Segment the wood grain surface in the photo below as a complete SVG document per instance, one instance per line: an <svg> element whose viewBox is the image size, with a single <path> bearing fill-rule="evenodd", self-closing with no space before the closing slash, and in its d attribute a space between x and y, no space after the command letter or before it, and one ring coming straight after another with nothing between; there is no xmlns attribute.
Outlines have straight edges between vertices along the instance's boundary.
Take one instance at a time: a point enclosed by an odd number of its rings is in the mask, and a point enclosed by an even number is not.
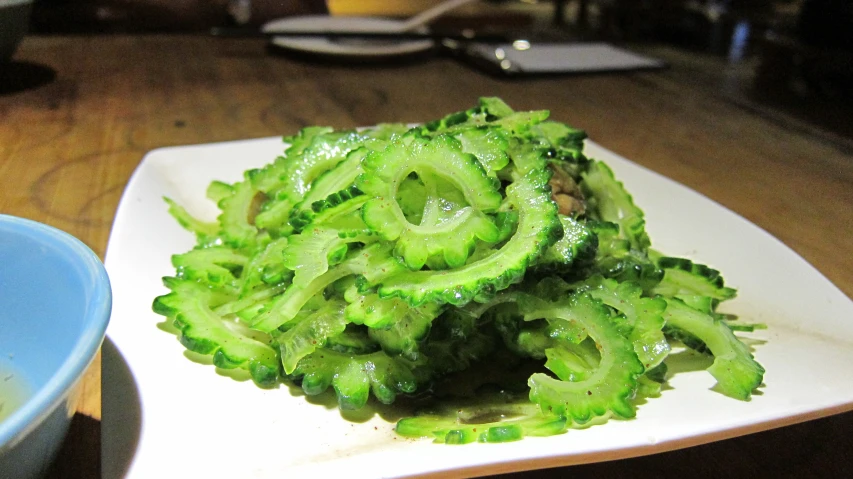
<svg viewBox="0 0 853 479"><path fill-rule="evenodd" d="M0 75L0 212L38 220L72 233L103 257L116 207L126 182L146 152L159 147L290 134L309 124L345 128L384 122L420 122L472 105L479 96L499 96L518 109L550 109L554 118L584 128L597 143L700 192L772 233L816 267L850 297L853 293L853 142L750 99L748 74L719 60L660 47L646 50L667 59L673 66L663 71L542 78L512 81L490 77L443 56L418 57L403 63L350 65L308 61L272 52L259 40L216 40L203 36L114 36L28 37L10 67ZM853 477L853 417L849 413L705 446L640 458L564 469L519 473L512 477L595 477L710 476ZM97 360L84 380L80 405L68 441L51 473L52 477L98 477L99 465L100 369Z"/></svg>

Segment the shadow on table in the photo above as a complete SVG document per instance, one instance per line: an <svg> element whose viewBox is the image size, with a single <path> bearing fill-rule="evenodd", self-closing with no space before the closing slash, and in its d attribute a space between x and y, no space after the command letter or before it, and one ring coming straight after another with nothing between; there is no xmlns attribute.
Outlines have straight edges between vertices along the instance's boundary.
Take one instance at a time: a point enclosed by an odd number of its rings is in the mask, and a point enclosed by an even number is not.
<svg viewBox="0 0 853 479"><path fill-rule="evenodd" d="M94 479L100 477L101 422L84 414L77 413L72 419L67 437L56 457L53 464L43 478L47 479Z"/></svg>
<svg viewBox="0 0 853 479"><path fill-rule="evenodd" d="M52 82L56 77L56 71L49 67L44 65L28 62L12 61L8 63L0 63L0 96L17 93L23 91L39 87Z"/></svg>
<svg viewBox="0 0 853 479"><path fill-rule="evenodd" d="M101 436L101 478L106 479L120 478L125 476L132 461L138 444L141 428L142 415L139 392L127 363L109 337L106 337L102 347L102 413Z"/></svg>

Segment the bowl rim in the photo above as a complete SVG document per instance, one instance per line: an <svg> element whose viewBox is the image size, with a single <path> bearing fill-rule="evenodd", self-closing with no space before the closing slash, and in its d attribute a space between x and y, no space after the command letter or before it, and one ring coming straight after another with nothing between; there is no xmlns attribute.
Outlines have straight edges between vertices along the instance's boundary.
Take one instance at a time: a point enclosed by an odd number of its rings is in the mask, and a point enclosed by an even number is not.
<svg viewBox="0 0 853 479"><path fill-rule="evenodd" d="M0 232L11 231L27 235L37 242L73 255L80 263L84 271L88 272L93 282L91 288L92 306L89 310L85 322L85 331L77 340L70 353L43 386L35 390L25 403L0 423L0 453L12 448L35 428L63 402L94 358L103 341L111 313L112 293L108 275L102 261L92 250L76 237L57 228L32 220L4 214L0 214Z"/></svg>

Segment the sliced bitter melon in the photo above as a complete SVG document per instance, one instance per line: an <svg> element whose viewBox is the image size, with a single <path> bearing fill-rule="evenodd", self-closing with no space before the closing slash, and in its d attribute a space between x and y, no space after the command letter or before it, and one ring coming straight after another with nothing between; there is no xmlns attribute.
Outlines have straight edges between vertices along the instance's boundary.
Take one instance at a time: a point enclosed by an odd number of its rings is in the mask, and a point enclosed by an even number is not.
<svg viewBox="0 0 853 479"><path fill-rule="evenodd" d="M355 324L362 324L371 328L386 328L402 320L411 308L407 303L396 298L382 299L375 293L359 293L354 286L345 296L349 304L347 306L344 313L347 320Z"/></svg>
<svg viewBox="0 0 853 479"><path fill-rule="evenodd" d="M252 248L258 233L257 227L250 221L255 213L257 191L249 180L245 180L230 186L230 194L222 198L218 203L221 213L218 218L221 225L222 234L227 244L236 248Z"/></svg>
<svg viewBox="0 0 853 479"><path fill-rule="evenodd" d="M302 129L295 135L284 137L284 143L288 145L282 156L278 156L273 162L260 169L249 170L248 176L256 189L267 194L271 194L281 189L286 181L284 177L289 163L293 163L293 158L301 157L305 150L311 146L317 138L334 132L334 128L328 127L311 126Z"/></svg>
<svg viewBox="0 0 853 479"><path fill-rule="evenodd" d="M462 151L473 155L477 158L489 176L496 176L497 172L507 166L510 160L506 152L510 140L509 136L504 130L497 128L471 128L453 134L453 137L461 143Z"/></svg>
<svg viewBox="0 0 853 479"><path fill-rule="evenodd" d="M344 189L330 195L323 200L314 202L310 209L294 210L289 222L296 231L301 231L309 225L330 225L341 217L348 216L355 212L359 212L360 217L360 209L369 198L363 194L356 186L352 185Z"/></svg>
<svg viewBox="0 0 853 479"><path fill-rule="evenodd" d="M281 360L285 374L293 373L301 359L326 345L328 339L344 332L347 322L342 313L345 305L344 301L331 301L326 306L301 319L289 329L275 337L281 353Z"/></svg>
<svg viewBox="0 0 853 479"><path fill-rule="evenodd" d="M420 270L430 258L435 257L435 261L431 262L431 267L440 266L454 268L464 265L472 252L478 240L490 243L497 241L499 237L499 230L490 217L469 207L461 209L453 218L434 225L423 224L408 228L401 234L396 243L395 253L402 258L411 270Z"/></svg>
<svg viewBox="0 0 853 479"><path fill-rule="evenodd" d="M540 256L542 252L556 241L561 230L555 204L551 201L547 183L550 173L546 170L534 170L507 188L507 196L519 213L518 225L514 235L498 250L489 256L456 269L444 271L408 271L384 279L377 289L381 297L400 297L415 306L429 301L462 305L483 294L487 295L506 288L522 278L528 266Z"/></svg>
<svg viewBox="0 0 853 479"><path fill-rule="evenodd" d="M300 170L306 151L322 150L321 145L327 145L341 138L341 134L328 127L308 127L303 129L296 135L284 138L285 143L289 144L283 155L276 158L274 162L261 169L247 171L247 178L251 183L255 190L262 192L266 198L253 221L256 227L272 232L278 236L287 236L291 229L287 221L295 204L301 200L301 192L295 191L292 181L310 173L320 174L311 170L310 164ZM303 183L309 179L302 178ZM312 155L315 159L319 155ZM327 162L334 163L334 159ZM324 167L331 166L324 163Z"/></svg>
<svg viewBox="0 0 853 479"><path fill-rule="evenodd" d="M284 266L294 271L293 285L297 287L304 287L319 276L328 271L329 266L340 262L346 254L348 243L369 243L377 239L375 235L367 229L360 230L340 230L332 228L317 227L305 229L302 233L289 236L289 243L283 250L282 259Z"/></svg>
<svg viewBox="0 0 853 479"><path fill-rule="evenodd" d="M563 233L562 238L546 250L534 266L540 270L570 273L576 268L584 265L594 260L598 247L598 237L592 229L587 226L585 221L576 219L566 216L560 215Z"/></svg>
<svg viewBox="0 0 853 479"><path fill-rule="evenodd" d="M511 115L516 112L498 97L481 97L478 102L478 105L463 111L456 112L446 115L440 119L426 123L423 127L424 132L440 132L459 126L472 127L481 126L486 124Z"/></svg>
<svg viewBox="0 0 853 479"><path fill-rule="evenodd" d="M545 148L535 143L526 142L515 139L511 143L508 152L512 162L510 167L506 168L499 173L503 176L515 182L532 170L544 169L548 164L550 160L549 155L549 149Z"/></svg>
<svg viewBox="0 0 853 479"><path fill-rule="evenodd" d="M556 148L564 148L576 151L580 153L583 148L583 143L587 136L586 131L576 128L574 128L561 122L553 121L543 121L536 125L531 129L532 133L542 137L547 143Z"/></svg>
<svg viewBox="0 0 853 479"><path fill-rule="evenodd" d="M343 410L359 409L365 405L371 392L381 402L387 404L393 403L398 393L414 393L417 388L417 381L409 366L402 360L388 355L382 351L362 355L342 353L326 349L320 349L302 358L292 376L301 379L303 391L308 395L317 395L327 390L329 386L333 387L337 396L339 408Z"/></svg>
<svg viewBox="0 0 853 479"><path fill-rule="evenodd" d="M475 157L462 152L459 142L451 137L442 135L429 139L411 133L396 142L391 142L385 150L369 154L362 164L365 172L357 179L357 187L371 198L362 206L362 216L366 224L386 240L397 241L397 252L413 270L420 269L430 256L442 254L449 265L462 265L473 248L473 241L478 238L485 241L495 241L498 231L491 219L484 214L492 212L500 206L502 198L498 190L498 182L493 178L489 178ZM400 185L413 172L418 173L427 190L427 199L421 224L411 224L396 199ZM439 209L439 201L448 190L429 178L439 178L449 183L459 190L468 205L453 212L451 217L443 221L438 217L433 217L431 211Z"/></svg>
<svg viewBox="0 0 853 479"><path fill-rule="evenodd" d="M648 252L631 248L630 241L621 236L619 224L614 223L588 220L587 225L598 235L598 247L594 266L594 270L605 277L614 279L621 282L628 281L637 282L648 294L661 280L664 273L650 257Z"/></svg>
<svg viewBox="0 0 853 479"><path fill-rule="evenodd" d="M600 161L593 161L582 175L581 187L584 192L590 214L594 219L619 224L621 236L629 241L632 249L646 251L650 245L650 240L645 230L644 212L636 206L631 195L615 177L613 171L604 163Z"/></svg>
<svg viewBox="0 0 853 479"><path fill-rule="evenodd" d="M663 270L664 276L660 283L653 288L651 292L669 297L681 295L695 295L708 297L717 300L723 300L735 298L737 290L725 286L724 280L719 271L702 264L695 263L686 258L662 257L657 260L658 266Z"/></svg>
<svg viewBox="0 0 853 479"><path fill-rule="evenodd" d="M700 340L714 356L714 362L707 370L716 379L719 390L725 395L742 400L748 400L755 389L761 384L765 370L753 357L746 345L737 338L726 323L707 314L689 307L682 300L668 297L664 318L667 322L667 326L674 327Z"/></svg>
<svg viewBox="0 0 853 479"><path fill-rule="evenodd" d="M444 269L462 266L468 259L478 243L483 242L492 244L499 241L501 232L492 217L470 206L460 191L439 176L423 172L419 180L424 186L424 204L418 225L406 229L396 241L395 254L402 257L411 270L418 270L426 263L431 269ZM402 184L408 184L412 182L408 179Z"/></svg>
<svg viewBox="0 0 853 479"><path fill-rule="evenodd" d="M166 197L163 198L169 206L168 212L182 227L196 235L198 245L216 244L217 240L217 236L219 232L219 224L214 222L205 222L198 219L193 216L183 207L170 198Z"/></svg>
<svg viewBox="0 0 853 479"><path fill-rule="evenodd" d="M546 110L516 112L498 97L481 97L476 107L447 115L441 119L428 123L422 128L426 131L455 133L462 130L489 125L490 126L497 126L515 135L521 135L529 132L532 126L546 120L550 113Z"/></svg>
<svg viewBox="0 0 853 479"><path fill-rule="evenodd" d="M316 212L315 203L334 201L333 195L338 194L343 202L361 193L351 187L356 179L362 172L361 163L369 150L363 147L348 153L345 159L313 181L310 188L299 203L294 206L289 215L294 219L290 222L299 229L312 220L314 215L308 212ZM328 208L324 205L323 209Z"/></svg>
<svg viewBox="0 0 853 479"><path fill-rule="evenodd" d="M243 269L241 276L241 295L247 294L255 288L264 285L275 285L282 284L291 278L293 272L282 264L282 258L283 252L288 244L288 238L284 237L269 242L266 246L255 253Z"/></svg>
<svg viewBox="0 0 853 479"><path fill-rule="evenodd" d="M371 338L381 345L382 349L390 354L399 355L416 362L420 357L419 343L425 339L429 333L433 321L441 311L441 307L433 303L414 308L409 306L400 319L390 324L385 328L369 328L368 333Z"/></svg>
<svg viewBox="0 0 853 479"><path fill-rule="evenodd" d="M269 345L270 340L269 336L252 330L233 319L217 314L211 309L233 299L198 282L173 278L164 278L164 283L172 292L156 298L152 308L156 313L169 317L180 331L179 340L188 349L197 353L212 356L214 365L221 368L240 368L248 370L257 385L269 387L277 383L280 369L277 351Z"/></svg>
<svg viewBox="0 0 853 479"><path fill-rule="evenodd" d="M413 171L425 171L445 179L457 187L463 194L470 205L485 212L495 211L503 199L497 189L498 185L494 179L488 177L479 162L471 155L462 153L460 143L448 135L442 135L429 139L409 133L398 141L391 142L383 151L369 153L363 163L364 172L359 177L356 184L364 193L377 198L394 198L400 183ZM396 237L393 233L389 232L389 236Z"/></svg>
<svg viewBox="0 0 853 479"><path fill-rule="evenodd" d="M224 286L236 286L237 282L235 275L235 270L240 270L248 263L248 258L228 247L222 246L212 246L205 248L197 248L182 254L172 256L172 265L176 268L177 276L181 278L201 281L210 285L219 287Z"/></svg>
<svg viewBox="0 0 853 479"><path fill-rule="evenodd" d="M593 280L598 286L587 290L590 295L625 315L630 329L626 335L633 344L635 351L646 369L651 369L659 365L669 353L671 348L663 333L664 321L662 314L668 305L662 297L642 297L644 291L635 283L629 282L619 283L614 280L607 279Z"/></svg>
<svg viewBox="0 0 853 479"><path fill-rule="evenodd" d="M274 285L266 285L255 288L247 293L241 293L240 298L213 308L216 313L223 316L232 314L235 315L247 324L250 324L252 317L274 297L284 292L285 286L282 282Z"/></svg>
<svg viewBox="0 0 853 479"><path fill-rule="evenodd" d="M287 156L287 161L281 175L283 183L282 188L288 197L295 201L301 200L308 191L312 182L325 172L333 168L341 162L345 160L350 152L360 147L365 142L365 137L355 131L329 133L315 138L309 147L304 150L300 156Z"/></svg>
<svg viewBox="0 0 853 479"><path fill-rule="evenodd" d="M386 274L392 274L405 268L390 256L390 245L375 243L359 250L351 252L346 260L330 269L302 287L293 284L270 305L269 309L259 314L252 323L252 327L261 331L270 332L295 318L305 303L337 281L348 276L357 275L363 276L367 282L376 281Z"/></svg>
<svg viewBox="0 0 853 479"><path fill-rule="evenodd" d="M583 425L596 418L611 415L624 418L634 417L635 409L631 402L637 389L637 378L644 370L630 341L622 335L609 310L605 305L586 294L580 293L562 301L541 306L533 311L524 311L525 319L538 318L563 320L579 323L595 343L600 353L600 361L594 370L575 381L568 377L554 378L543 373L534 373L529 380L531 401L539 404L543 411L563 416L578 425ZM557 374L568 371L577 371L577 368L566 362L558 341L557 346L545 351L550 363L545 365Z"/></svg>
<svg viewBox="0 0 853 479"><path fill-rule="evenodd" d="M567 422L564 417L542 413L535 405L522 402L512 397L504 398L500 395L496 398L488 397L484 399L484 403L466 407L453 404L398 421L395 430L400 436L418 438L432 438L435 443L454 444L465 444L475 442L494 443L516 441L524 437L549 436L564 433L567 429Z"/></svg>
<svg viewBox="0 0 853 479"><path fill-rule="evenodd" d="M472 364L485 358L494 351L497 342L495 336L490 330L483 328L480 319L460 309L448 309L433 321L430 333L424 344L420 345L419 350L427 358L423 365L415 369L415 373L426 379L430 379L451 373L468 369Z"/></svg>
<svg viewBox="0 0 853 479"><path fill-rule="evenodd" d="M368 138L352 131L343 131L339 132L323 127L313 127L301 131L299 135L291 138L294 144L272 164L263 169L249 171L248 176L256 190L265 193L267 199L262 205L254 223L257 227L273 231L276 234L282 236L290 233L290 226L288 222L294 207L302 203L312 184L316 179L346 160L351 151L361 148ZM319 191L307 202L306 207L310 207L314 200L320 200L324 198L323 192ZM327 195L338 190L331 188ZM332 177L323 181L328 182ZM346 186L350 181L341 186Z"/></svg>

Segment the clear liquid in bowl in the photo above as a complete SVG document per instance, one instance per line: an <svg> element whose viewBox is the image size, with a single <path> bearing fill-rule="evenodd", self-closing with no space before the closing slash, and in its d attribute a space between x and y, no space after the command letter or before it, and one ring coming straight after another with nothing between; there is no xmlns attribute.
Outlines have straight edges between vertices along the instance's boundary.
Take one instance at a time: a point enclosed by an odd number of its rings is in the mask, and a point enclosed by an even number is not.
<svg viewBox="0 0 853 479"><path fill-rule="evenodd" d="M8 417L24 404L31 394L31 389L25 377L12 365L5 361L0 361L0 423Z"/></svg>

